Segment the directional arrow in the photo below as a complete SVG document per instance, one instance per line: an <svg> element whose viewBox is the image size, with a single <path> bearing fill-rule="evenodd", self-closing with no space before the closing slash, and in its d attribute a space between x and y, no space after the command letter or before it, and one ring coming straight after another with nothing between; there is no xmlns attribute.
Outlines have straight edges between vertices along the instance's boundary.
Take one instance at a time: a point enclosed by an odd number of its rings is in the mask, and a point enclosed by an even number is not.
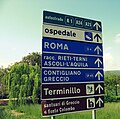
<svg viewBox="0 0 120 119"><path fill-rule="evenodd" d="M96 50L98 55L101 51L102 53L102 51L98 45L94 50L95 52Z"/></svg>
<svg viewBox="0 0 120 119"><path fill-rule="evenodd" d="M97 60L93 63L96 64L98 65L99 68L101 66L99 65L103 63L101 61L98 57Z"/></svg>
<svg viewBox="0 0 120 119"><path fill-rule="evenodd" d="M99 72L101 71L98 71L95 76L96 78L97 76L99 81L101 79L99 78L104 76Z"/></svg>
<svg viewBox="0 0 120 119"><path fill-rule="evenodd" d="M102 89L103 91L103 87L99 84L96 88L95 90L97 91L97 89L100 95L101 91Z"/></svg>
<svg viewBox="0 0 120 119"><path fill-rule="evenodd" d="M97 105L98 103L100 108L102 106L100 105L104 102L103 101L99 96L99 98L96 103Z"/></svg>
<svg viewBox="0 0 120 119"><path fill-rule="evenodd" d="M96 23L92 26L96 28L96 30L99 30L100 27L101 29L101 27L97 21Z"/></svg>
<svg viewBox="0 0 120 119"><path fill-rule="evenodd" d="M99 34L96 34L94 37L95 40L96 38L98 43L100 38L102 41L102 39Z"/></svg>

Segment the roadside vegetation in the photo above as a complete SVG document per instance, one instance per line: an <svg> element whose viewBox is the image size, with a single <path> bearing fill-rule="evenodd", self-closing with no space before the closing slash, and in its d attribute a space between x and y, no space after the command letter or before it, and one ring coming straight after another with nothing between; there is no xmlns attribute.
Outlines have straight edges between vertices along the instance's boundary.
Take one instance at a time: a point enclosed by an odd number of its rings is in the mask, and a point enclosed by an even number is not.
<svg viewBox="0 0 120 119"><path fill-rule="evenodd" d="M13 64L12 64L6 68L2 67L0 69L0 119L42 119L41 114L41 96L40 98L41 93L40 88L41 90L41 54L37 52L38 53L32 53L22 58L22 60ZM105 108L97 111L97 119L119 119L120 115L120 71L113 72L105 72L105 103ZM75 113L62 115L58 116L57 117L56 119L83 119L91 119L91 112L78 112L80 113ZM46 119L50 119L48 118L43 118Z"/></svg>

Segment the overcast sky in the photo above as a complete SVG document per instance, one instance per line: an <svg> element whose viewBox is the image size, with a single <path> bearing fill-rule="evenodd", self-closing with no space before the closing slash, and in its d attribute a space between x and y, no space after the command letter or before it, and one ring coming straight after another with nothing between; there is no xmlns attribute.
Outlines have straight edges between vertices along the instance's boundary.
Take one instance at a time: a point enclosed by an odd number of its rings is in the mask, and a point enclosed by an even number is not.
<svg viewBox="0 0 120 119"><path fill-rule="evenodd" d="M42 16L43 10L46 10L61 13L67 14L80 17L91 19L98 20L102 22L103 30L103 37L104 59L104 64L105 70L120 70L120 12L119 14L120 8L120 0L0 0L0 66L2 66L6 67L12 63L19 61L23 58L21 57L28 55L28 53L37 52L41 52L42 32Z"/></svg>

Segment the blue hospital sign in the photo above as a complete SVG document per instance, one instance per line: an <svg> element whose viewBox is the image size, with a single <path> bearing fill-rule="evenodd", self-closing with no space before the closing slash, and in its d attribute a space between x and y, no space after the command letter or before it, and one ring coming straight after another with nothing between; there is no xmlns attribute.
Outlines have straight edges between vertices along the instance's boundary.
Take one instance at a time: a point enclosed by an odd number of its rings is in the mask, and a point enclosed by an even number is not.
<svg viewBox="0 0 120 119"><path fill-rule="evenodd" d="M103 61L103 57L102 34L102 26L100 21L97 21L68 15L62 14L47 11L43 11L43 26L42 49L42 96L41 94L42 100L42 116L45 117L54 115L70 113L75 112L88 110L97 109L104 107L104 80ZM72 102L69 105L68 102Z"/></svg>
<svg viewBox="0 0 120 119"><path fill-rule="evenodd" d="M94 40L93 39L92 32L85 32L85 40L90 41Z"/></svg>

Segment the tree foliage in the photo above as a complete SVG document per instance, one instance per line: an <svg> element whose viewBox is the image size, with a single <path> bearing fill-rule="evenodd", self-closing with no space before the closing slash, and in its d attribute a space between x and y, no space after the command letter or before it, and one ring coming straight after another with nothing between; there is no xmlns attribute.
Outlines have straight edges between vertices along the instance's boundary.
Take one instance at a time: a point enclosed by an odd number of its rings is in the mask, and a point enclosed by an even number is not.
<svg viewBox="0 0 120 119"><path fill-rule="evenodd" d="M8 94L7 85L6 86L7 82L7 77L8 69L6 67L5 70L2 66L0 69L0 98L6 98L7 94Z"/></svg>
<svg viewBox="0 0 120 119"><path fill-rule="evenodd" d="M37 52L32 52L34 53L28 53L30 54L22 58L23 59L19 62L17 62L7 68L0 67L0 98L8 98L4 96L8 96L8 97L11 101L10 100L10 105L19 105L26 104L26 102L29 98L30 99L34 102L32 103L37 103L38 99L40 100L40 95L41 79L40 81L41 73L41 69L40 71L41 65L41 54Z"/></svg>
<svg viewBox="0 0 120 119"><path fill-rule="evenodd" d="M110 75L105 75L105 100L107 101L111 101L109 102L116 100L116 96L120 95L119 94L120 86L120 75L112 74L108 74Z"/></svg>
<svg viewBox="0 0 120 119"><path fill-rule="evenodd" d="M40 90L40 82L39 84L40 80L40 68L37 64L34 66L30 65L32 64L22 63L23 62L15 64L10 68L10 70L8 74L8 85L9 93L9 97L12 101L12 99L16 99L15 103L12 104L17 105L27 104L26 103L26 99L29 97L36 97L34 98L33 98L33 102L38 102L36 101L35 101L39 94L38 95L37 90Z"/></svg>
<svg viewBox="0 0 120 119"><path fill-rule="evenodd" d="M22 62L24 63L31 64L33 66L37 65L36 64L40 67L41 67L41 54L37 52L36 53L34 52L32 53L28 53L30 54L22 58Z"/></svg>

